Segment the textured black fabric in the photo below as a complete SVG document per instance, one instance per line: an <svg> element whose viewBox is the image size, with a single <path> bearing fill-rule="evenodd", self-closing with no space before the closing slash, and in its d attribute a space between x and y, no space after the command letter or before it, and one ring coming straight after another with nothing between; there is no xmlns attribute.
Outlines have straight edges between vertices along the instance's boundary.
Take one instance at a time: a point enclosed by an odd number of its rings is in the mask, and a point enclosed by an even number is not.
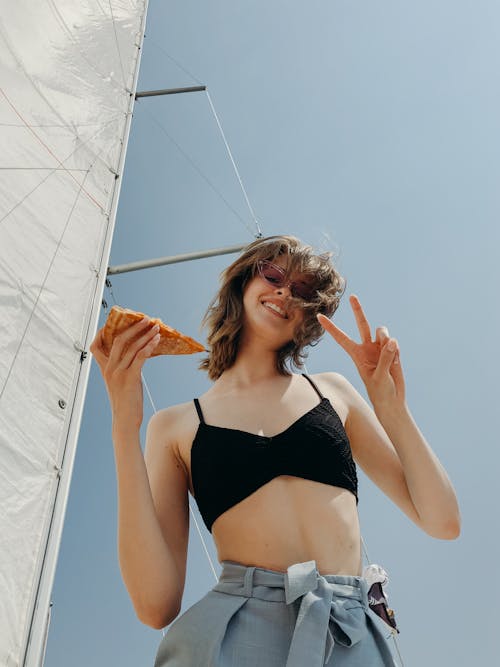
<svg viewBox="0 0 500 667"><path fill-rule="evenodd" d="M191 470L195 499L205 524L210 532L213 523L220 515L253 493L263 485L280 475L290 475L348 489L355 495L357 501L357 475L347 434L338 415L328 399L322 396L320 403L290 425L286 430L272 437L262 436L239 430L205 424L199 403L197 407L200 423L191 450ZM307 377L320 396L319 392L312 381Z"/></svg>

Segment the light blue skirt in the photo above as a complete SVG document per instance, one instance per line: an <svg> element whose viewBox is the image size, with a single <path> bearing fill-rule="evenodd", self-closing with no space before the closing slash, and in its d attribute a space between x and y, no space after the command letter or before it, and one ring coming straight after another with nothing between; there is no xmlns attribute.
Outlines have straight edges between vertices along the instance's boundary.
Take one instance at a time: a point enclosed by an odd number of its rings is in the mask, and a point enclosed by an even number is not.
<svg viewBox="0 0 500 667"><path fill-rule="evenodd" d="M154 667L395 667L396 663L388 641L392 630L368 607L368 583L363 577L342 575L321 575L317 570L315 560L291 565L285 573L223 560L223 568L218 583L207 594L173 622L160 644Z"/></svg>

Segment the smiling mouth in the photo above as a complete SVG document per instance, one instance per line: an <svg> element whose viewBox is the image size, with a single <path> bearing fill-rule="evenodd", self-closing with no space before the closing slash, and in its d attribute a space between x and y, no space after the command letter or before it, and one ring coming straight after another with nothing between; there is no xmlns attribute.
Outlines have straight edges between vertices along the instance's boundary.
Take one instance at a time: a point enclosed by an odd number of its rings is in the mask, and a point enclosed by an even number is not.
<svg viewBox="0 0 500 667"><path fill-rule="evenodd" d="M271 302L265 301L261 303L268 309L275 313L284 319L288 319L288 317L285 310L284 310L277 305Z"/></svg>

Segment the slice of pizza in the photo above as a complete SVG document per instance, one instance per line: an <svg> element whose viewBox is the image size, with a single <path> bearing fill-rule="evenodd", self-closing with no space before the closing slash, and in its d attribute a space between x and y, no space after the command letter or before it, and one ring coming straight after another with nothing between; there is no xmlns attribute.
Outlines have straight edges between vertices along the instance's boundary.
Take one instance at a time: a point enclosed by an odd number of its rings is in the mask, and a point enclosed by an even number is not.
<svg viewBox="0 0 500 667"><path fill-rule="evenodd" d="M205 347L192 338L185 335L165 324L158 318L151 318L151 324L159 324L160 341L150 356L156 356L166 354L176 355L183 354L189 354L204 351ZM112 344L115 337L132 325L146 317L144 313L139 312L117 306L113 306L108 315L102 334L103 347L106 354L110 353ZM145 333L141 331L135 340Z"/></svg>

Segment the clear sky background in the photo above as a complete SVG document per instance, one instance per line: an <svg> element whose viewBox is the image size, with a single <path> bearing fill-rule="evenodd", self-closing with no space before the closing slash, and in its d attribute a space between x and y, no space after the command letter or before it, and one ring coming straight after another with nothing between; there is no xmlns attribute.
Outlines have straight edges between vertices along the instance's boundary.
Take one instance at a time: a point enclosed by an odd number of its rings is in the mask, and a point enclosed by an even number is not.
<svg viewBox="0 0 500 667"><path fill-rule="evenodd" d="M347 295L357 293L373 327L386 325L399 342L410 410L455 484L462 511L462 534L457 541L438 541L421 532L360 472L360 519L370 559L383 565L390 573L389 596L400 626L399 644L406 667L490 665L497 661L498 595L498 392L500 141L500 5L493 0L300 2L156 0L151 1L138 89L207 84L264 234L294 234L323 250L332 250L348 287L334 320L354 337L358 335ZM141 100L136 104L111 260L113 264L252 241L252 221L204 93ZM116 490L108 400L101 377L93 364L53 594L53 610L45 665L49 667L152 666L161 633L138 622L121 579L116 554ZM198 326L223 268L235 257L227 256L117 276L112 281L116 302L154 315L190 335L203 339ZM148 360L144 372L157 408L188 400L210 386L195 357ZM203 596L215 581L192 521L183 611ZM331 339L325 339L309 354L309 373L331 370L344 374L365 397L365 389L349 356ZM217 561L210 536L202 525L212 558ZM145 403L145 425L154 409Z"/></svg>

